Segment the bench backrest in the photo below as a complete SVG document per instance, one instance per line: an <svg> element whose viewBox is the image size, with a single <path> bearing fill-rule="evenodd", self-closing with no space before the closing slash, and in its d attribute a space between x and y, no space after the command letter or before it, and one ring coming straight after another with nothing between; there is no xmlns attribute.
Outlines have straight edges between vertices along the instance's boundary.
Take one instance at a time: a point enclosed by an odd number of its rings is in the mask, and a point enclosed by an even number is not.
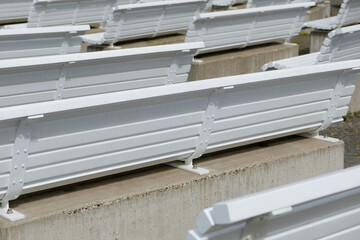
<svg viewBox="0 0 360 240"><path fill-rule="evenodd" d="M186 44L179 44L140 48L109 51L87 53L71 54L59 56L50 56L1 60L0 63L0 107L33 103L38 102L51 101L69 98L147 87L183 82L186 81L195 52L204 45L202 43Z"/></svg>
<svg viewBox="0 0 360 240"><path fill-rule="evenodd" d="M59 27L37 28L11 29L0 29L0 59L16 58L49 55L53 55L73 53L80 53L82 41L79 36L84 34L90 27L85 25L83 26L65 26Z"/></svg>
<svg viewBox="0 0 360 240"><path fill-rule="evenodd" d="M318 55L316 63L318 64L332 62L342 61L356 59L360 58L360 25L353 25L355 26L346 27L334 30L327 35L329 36L325 39Z"/></svg>
<svg viewBox="0 0 360 240"><path fill-rule="evenodd" d="M0 176L0 197L10 200L21 193L22 188L28 192L77 181L179 159L183 160L191 156L198 157L205 153L298 133L318 130L330 123L340 121L347 112L347 104L354 89L352 83L358 80L359 59L344 63L334 63L318 65L304 68L265 72L139 89L68 99L3 108L0 117L0 154L2 174ZM9 178L25 179L22 186L13 186ZM70 82L74 90L81 91L85 86ZM14 166L22 166L23 161L25 166L21 173L15 171ZM98 77L76 81L86 80L87 85L92 79L95 84ZM109 69L110 66L98 66L99 71ZM83 71L90 71L94 66L84 67ZM114 88L114 84L109 84L108 88ZM106 79L113 79L110 73ZM66 95L71 98L71 91Z"/></svg>
<svg viewBox="0 0 360 240"><path fill-rule="evenodd" d="M299 4L290 4L286 5L228 11L220 12L204 13L194 18L190 24L186 37L185 42L190 42L203 41L206 47L199 52L203 53L233 48L242 48L247 46L276 41L283 41L299 33L302 27L308 7L315 5L312 3L301 3Z"/></svg>
<svg viewBox="0 0 360 240"><path fill-rule="evenodd" d="M0 23L8 23L18 21L24 21L27 19L30 9L31 4L32 6L32 0L2 0L0 3Z"/></svg>
<svg viewBox="0 0 360 240"><path fill-rule="evenodd" d="M220 240L225 239L229 240L248 239L275 239L279 240L292 239L357 239L360 233L360 166L339 171L311 179L283 186L235 199L215 204L210 208L206 209L198 215L196 222L197 228L188 232L187 240Z"/></svg>
<svg viewBox="0 0 360 240"><path fill-rule="evenodd" d="M106 30L104 36L104 43L111 43L123 40L135 39L147 37L154 37L158 35L182 32L186 31L192 18L203 12L210 7L208 0L174 0L170 1L163 1L125 5L120 5L114 8L113 12L109 16L106 26Z"/></svg>
<svg viewBox="0 0 360 240"><path fill-rule="evenodd" d="M338 27L346 26L360 22L360 1L356 0L344 0L341 6L337 16L337 21L336 23Z"/></svg>
<svg viewBox="0 0 360 240"><path fill-rule="evenodd" d="M246 8L262 7L276 5L282 5L296 3L310 2L310 0L248 0Z"/></svg>
<svg viewBox="0 0 360 240"><path fill-rule="evenodd" d="M104 25L109 14L114 6L124 4L135 3L137 0L37 0L32 4L29 15L27 26L30 27L41 27L65 25L91 24L92 25Z"/></svg>

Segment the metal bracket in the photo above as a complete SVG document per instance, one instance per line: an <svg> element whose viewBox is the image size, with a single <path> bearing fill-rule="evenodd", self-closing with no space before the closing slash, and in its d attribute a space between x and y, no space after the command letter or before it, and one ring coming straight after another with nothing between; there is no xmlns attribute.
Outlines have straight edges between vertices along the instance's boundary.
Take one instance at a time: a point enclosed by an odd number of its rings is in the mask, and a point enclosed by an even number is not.
<svg viewBox="0 0 360 240"><path fill-rule="evenodd" d="M0 216L1 216L11 221L15 221L26 217L24 215L9 208L9 201L13 200L18 198L23 190L24 182L28 160L28 156L29 148L31 137L31 129L30 122L37 117L28 117L26 118L22 118L17 126L14 144L11 163L10 166L10 171L7 191L5 195L1 200Z"/></svg>
<svg viewBox="0 0 360 240"><path fill-rule="evenodd" d="M193 164L195 165L190 164L192 165L183 164L185 163L178 161L173 161L175 162L166 163L166 165L183 170L187 171L201 175L208 174L210 171L204 168L197 167L197 165Z"/></svg>
<svg viewBox="0 0 360 240"><path fill-rule="evenodd" d="M67 62L69 63L64 63L60 71L58 83L56 90L55 96L55 100L59 100L62 99L63 95L63 92L65 87L66 77L68 69L68 67L70 64L74 64L76 62Z"/></svg>
<svg viewBox="0 0 360 240"><path fill-rule="evenodd" d="M182 50L184 51L177 52L172 59L172 61L169 68L169 72L168 72L166 84L173 84L175 79L177 70L179 65L179 61L181 57L183 52L187 50Z"/></svg>
<svg viewBox="0 0 360 240"><path fill-rule="evenodd" d="M298 135L304 137L309 138L316 139L320 140L334 143L339 142L339 139L334 138L320 135L317 133L313 134L315 133L303 133L305 134L300 134Z"/></svg>
<svg viewBox="0 0 360 240"><path fill-rule="evenodd" d="M210 137L215 118L215 115L218 109L220 102L221 98L223 94L227 88L219 88L221 89L216 89L209 97L207 107L204 114L203 119L202 125L197 142L197 145L194 152L186 161L186 162L190 163L193 159L198 158L203 155L206 150L208 145L208 141Z"/></svg>
<svg viewBox="0 0 360 240"><path fill-rule="evenodd" d="M60 55L63 55L68 53L70 46L71 39L72 35L71 33L67 33L64 37L64 40L61 46L60 51Z"/></svg>
<svg viewBox="0 0 360 240"><path fill-rule="evenodd" d="M334 119L337 108L337 103L338 103L342 93L344 89L344 83L342 82L343 76L346 72L345 70L338 78L335 86L330 100L329 107L326 113L325 119L321 127L317 130L316 131L317 133L329 127L333 120Z"/></svg>
<svg viewBox="0 0 360 240"><path fill-rule="evenodd" d="M157 26L155 30L155 32L152 37L156 37L157 36L161 26L163 18L164 18L165 13L167 9L167 6L164 6L162 10L163 10L158 20L158 22Z"/></svg>
<svg viewBox="0 0 360 240"><path fill-rule="evenodd" d="M256 24L258 16L259 13L255 13L257 14L255 15L251 24L251 26L248 32L249 32L248 36L247 34L246 43L240 47L244 47L248 46L249 43L251 39L253 30Z"/></svg>

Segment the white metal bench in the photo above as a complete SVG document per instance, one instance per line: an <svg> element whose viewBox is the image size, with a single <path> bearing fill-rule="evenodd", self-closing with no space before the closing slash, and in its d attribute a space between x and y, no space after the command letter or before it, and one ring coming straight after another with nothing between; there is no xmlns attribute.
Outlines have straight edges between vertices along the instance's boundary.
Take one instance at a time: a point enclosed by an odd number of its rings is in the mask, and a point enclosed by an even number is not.
<svg viewBox="0 0 360 240"><path fill-rule="evenodd" d="M360 22L360 1L356 0L344 0L341 6L337 16L322 19L308 22L304 23L304 27L308 27L321 30L331 30L345 26L358 23Z"/></svg>
<svg viewBox="0 0 360 240"><path fill-rule="evenodd" d="M50 101L110 92L168 84L177 83L186 81L193 57L198 48L202 47L203 43L186 44L179 44L109 51L63 55L13 59L7 60L0 60L0 107L6 107L10 106L37 102Z"/></svg>
<svg viewBox="0 0 360 240"><path fill-rule="evenodd" d="M32 4L32 0L1 0L0 5L0 23L7 23L17 21L26 21L27 18L29 13L31 4Z"/></svg>
<svg viewBox="0 0 360 240"><path fill-rule="evenodd" d="M112 9L115 5L135 3L137 0L36 0L31 7L28 19L27 27L43 27L63 25L76 25L80 24L103 25Z"/></svg>
<svg viewBox="0 0 360 240"><path fill-rule="evenodd" d="M265 72L139 89L67 99L2 108L0 116L0 195L3 211L7 211L8 201L15 199L21 194L118 172L176 160L185 161L187 167L192 169L192 160L206 153L288 135L306 132L318 132L334 122L342 121L342 116L346 114L354 87L352 83L358 80L360 60L355 60L344 63L332 63L302 68ZM4 217L14 220L24 217L15 213ZM83 70L97 72L93 65ZM103 78L94 76L91 80L95 82ZM116 54L115 50L100 54ZM98 71L107 68L99 66ZM114 81L109 74L107 79Z"/></svg>
<svg viewBox="0 0 360 240"><path fill-rule="evenodd" d="M310 0L248 0L247 3L246 8L262 7L276 5L283 5L288 4L299 3L310 2Z"/></svg>
<svg viewBox="0 0 360 240"><path fill-rule="evenodd" d="M360 233L360 166L339 171L307 180L279 187L228 201L217 203L201 212L196 219L196 229L188 231L187 240L227 240L270 239L277 240L300 239L314 240L319 239L327 240L334 239L344 240L359 239Z"/></svg>
<svg viewBox="0 0 360 240"><path fill-rule="evenodd" d="M189 26L189 29L186 36L185 42L190 42L203 41L205 44L205 48L201 49L200 53L210 52L233 48L242 48L247 46L276 41L284 41L300 32L306 14L307 8L314 6L314 3L301 3L297 4L292 4L277 6L228 11L207 13L203 13L193 19Z"/></svg>
<svg viewBox="0 0 360 240"><path fill-rule="evenodd" d="M334 30L329 33L327 38L325 39L321 48L319 52L281 60L267 63L262 68L263 72L269 69L281 69L297 67L302 66L308 66L318 64L348 60L356 59L360 58L360 25L353 25L355 26L346 27L339 29Z"/></svg>
<svg viewBox="0 0 360 240"><path fill-rule="evenodd" d="M15 58L49 55L56 55L61 54L76 53L80 52L82 40L79 36L84 34L84 33L91 28L87 25L81 26L66 26L42 28L8 29L0 29L0 59Z"/></svg>
<svg viewBox="0 0 360 240"><path fill-rule="evenodd" d="M112 44L119 41L149 37L155 37L155 36L186 31L191 20L195 16L204 11L210 7L208 0L174 0L170 1L163 1L125 5L121 5L113 8L113 12L109 16L104 33L100 33L85 35L83 37L83 41L92 44Z"/></svg>

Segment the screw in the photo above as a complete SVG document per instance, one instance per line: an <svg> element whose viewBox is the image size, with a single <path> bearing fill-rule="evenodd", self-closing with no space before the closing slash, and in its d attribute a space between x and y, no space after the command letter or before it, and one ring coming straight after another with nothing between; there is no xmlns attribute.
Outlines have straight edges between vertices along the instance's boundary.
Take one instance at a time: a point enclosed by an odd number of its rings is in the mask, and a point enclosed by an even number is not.
<svg viewBox="0 0 360 240"><path fill-rule="evenodd" d="M12 214L13 212L12 208L8 208L6 214Z"/></svg>
<svg viewBox="0 0 360 240"><path fill-rule="evenodd" d="M197 164L193 164L193 169L197 169L197 167L198 169Z"/></svg>

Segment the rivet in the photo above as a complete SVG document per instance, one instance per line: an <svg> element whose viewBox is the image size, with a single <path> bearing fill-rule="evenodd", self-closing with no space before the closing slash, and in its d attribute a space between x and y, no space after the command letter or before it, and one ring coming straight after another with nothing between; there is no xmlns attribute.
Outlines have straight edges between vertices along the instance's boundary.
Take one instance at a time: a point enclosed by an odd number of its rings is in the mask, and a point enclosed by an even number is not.
<svg viewBox="0 0 360 240"><path fill-rule="evenodd" d="M13 181L13 185L17 184L15 183L17 182Z"/></svg>
<svg viewBox="0 0 360 240"><path fill-rule="evenodd" d="M20 151L18 149L16 153L19 154L20 154Z"/></svg>
<svg viewBox="0 0 360 240"><path fill-rule="evenodd" d="M18 167L16 164L14 167L15 171Z"/></svg>
<svg viewBox="0 0 360 240"><path fill-rule="evenodd" d="M21 165L23 169L25 166L24 164Z"/></svg>
<svg viewBox="0 0 360 240"><path fill-rule="evenodd" d="M21 134L20 133L19 138L22 138L24 136Z"/></svg>
<svg viewBox="0 0 360 240"><path fill-rule="evenodd" d="M24 153L27 153L27 149L24 149Z"/></svg>
<svg viewBox="0 0 360 240"><path fill-rule="evenodd" d="M197 164L193 164L193 169L197 169L197 167L198 169Z"/></svg>
<svg viewBox="0 0 360 240"><path fill-rule="evenodd" d="M24 181L21 179L20 178L19 183L22 183Z"/></svg>
<svg viewBox="0 0 360 240"><path fill-rule="evenodd" d="M206 132L206 129L204 129L204 132Z"/></svg>
<svg viewBox="0 0 360 240"><path fill-rule="evenodd" d="M26 137L29 137L31 135L28 133L27 132Z"/></svg>

